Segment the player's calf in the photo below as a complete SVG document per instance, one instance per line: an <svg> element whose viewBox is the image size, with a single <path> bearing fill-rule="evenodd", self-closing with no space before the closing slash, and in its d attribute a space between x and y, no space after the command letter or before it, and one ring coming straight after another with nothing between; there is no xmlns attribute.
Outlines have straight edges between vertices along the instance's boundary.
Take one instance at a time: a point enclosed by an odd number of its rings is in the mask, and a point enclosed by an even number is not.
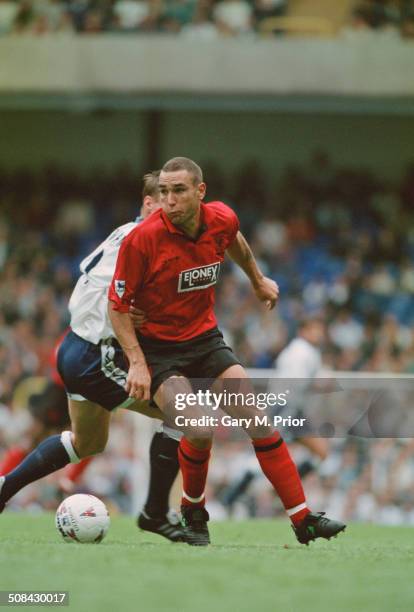
<svg viewBox="0 0 414 612"><path fill-rule="evenodd" d="M71 462L78 462L79 459L73 446L71 432L66 431L59 435L51 436L42 441L15 469L5 476L0 478L0 512L2 512L8 500L24 487L29 484L60 469Z"/></svg>
<svg viewBox="0 0 414 612"><path fill-rule="evenodd" d="M107 437L102 438L98 436L91 439L85 438L78 436L73 436L73 445L79 458L84 459L102 453L105 449L107 441Z"/></svg>

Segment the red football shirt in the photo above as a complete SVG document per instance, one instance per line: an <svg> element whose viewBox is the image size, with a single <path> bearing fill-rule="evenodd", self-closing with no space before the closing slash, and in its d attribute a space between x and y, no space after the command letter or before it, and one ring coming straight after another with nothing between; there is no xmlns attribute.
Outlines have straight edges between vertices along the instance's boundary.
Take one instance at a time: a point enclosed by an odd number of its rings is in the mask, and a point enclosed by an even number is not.
<svg viewBox="0 0 414 612"><path fill-rule="evenodd" d="M195 239L189 237L171 223L161 209L153 213L126 236L119 251L115 272L109 292L109 298L113 303L113 309L127 313L131 303L145 311L149 321L139 330L142 335L151 338L172 341L184 341L195 337L215 327L217 323L213 309L215 300L215 287L226 248L233 242L239 229L239 221L233 210L221 202L213 202L201 205L201 228L199 236Z"/></svg>

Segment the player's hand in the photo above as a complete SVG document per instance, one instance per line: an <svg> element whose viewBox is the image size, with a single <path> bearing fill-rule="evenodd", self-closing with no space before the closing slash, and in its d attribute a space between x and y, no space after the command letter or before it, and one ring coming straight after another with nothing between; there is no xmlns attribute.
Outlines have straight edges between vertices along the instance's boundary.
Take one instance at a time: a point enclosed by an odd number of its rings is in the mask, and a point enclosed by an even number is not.
<svg viewBox="0 0 414 612"><path fill-rule="evenodd" d="M138 329L147 321L147 318L145 312L139 309L132 305L130 305L129 310L129 316L135 328Z"/></svg>
<svg viewBox="0 0 414 612"><path fill-rule="evenodd" d="M271 279L267 277L263 277L258 283L254 285L254 290L256 295L260 301L265 303L266 307L270 310L274 308L279 295L279 288L276 282Z"/></svg>
<svg viewBox="0 0 414 612"><path fill-rule="evenodd" d="M131 365L128 372L125 388L129 395L129 397L139 400L150 400L150 395L151 377L148 368L145 363L137 363Z"/></svg>

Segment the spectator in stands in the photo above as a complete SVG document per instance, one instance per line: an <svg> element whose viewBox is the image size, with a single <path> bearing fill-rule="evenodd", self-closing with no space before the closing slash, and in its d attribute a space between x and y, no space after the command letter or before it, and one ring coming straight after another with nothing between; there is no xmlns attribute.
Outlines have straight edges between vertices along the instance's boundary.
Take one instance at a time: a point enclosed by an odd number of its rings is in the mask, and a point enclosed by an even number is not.
<svg viewBox="0 0 414 612"><path fill-rule="evenodd" d="M329 334L332 341L339 349L349 349L354 350L360 347L363 337L363 329L360 323L352 316L350 311L346 308L342 308L339 312L334 320L329 327Z"/></svg>
<svg viewBox="0 0 414 612"><path fill-rule="evenodd" d="M187 39L202 40L215 40L219 35L219 30L213 22L212 15L212 4L211 0L198 0L195 11L191 22L184 25L181 31L181 35Z"/></svg>
<svg viewBox="0 0 414 612"><path fill-rule="evenodd" d="M68 8L68 12L72 19L76 31L78 32L82 31L85 17L89 9L90 4L89 0L69 0L67 7Z"/></svg>
<svg viewBox="0 0 414 612"><path fill-rule="evenodd" d="M254 21L256 29L260 30L260 27L263 21L269 18L282 16L286 13L287 5L287 0L254 0L253 5L253 13Z"/></svg>
<svg viewBox="0 0 414 612"><path fill-rule="evenodd" d="M252 32L253 22L253 10L251 5L245 0L219 0L213 9L213 19L220 33L226 36L235 36L248 34Z"/></svg>
<svg viewBox="0 0 414 612"><path fill-rule="evenodd" d="M410 259L406 258L401 264L400 273L399 286L402 291L409 294L414 295L414 266Z"/></svg>
<svg viewBox="0 0 414 612"><path fill-rule="evenodd" d="M406 16L402 21L401 26L401 33L404 39L414 39L414 12L410 15Z"/></svg>
<svg viewBox="0 0 414 612"><path fill-rule="evenodd" d="M393 295L396 289L396 281L389 269L387 265L383 264L377 266L371 274L369 278L369 287L370 291L376 295L389 296Z"/></svg>
<svg viewBox="0 0 414 612"><path fill-rule="evenodd" d="M398 34L399 33L404 36L409 35L410 26L410 22L413 18L414 13L412 0L363 0L353 10L349 32L352 30L356 31L367 30L384 33Z"/></svg>
<svg viewBox="0 0 414 612"><path fill-rule="evenodd" d="M11 32L13 27L13 23L15 22L16 16L19 11L19 6L17 2L6 0L0 0L0 36Z"/></svg>
<svg viewBox="0 0 414 612"><path fill-rule="evenodd" d="M177 33L181 31L182 27L192 22L196 11L197 0L166 0L164 3L162 12L160 16L160 23L161 31L173 33Z"/></svg>
<svg viewBox="0 0 414 612"><path fill-rule="evenodd" d="M123 32L133 32L138 30L148 19L150 15L150 3L145 0L116 0L113 6L113 15L115 19L116 29Z"/></svg>
<svg viewBox="0 0 414 612"><path fill-rule="evenodd" d="M15 17L13 31L18 34L24 33L26 31L32 26L35 19L35 12L32 0L23 0L19 5L18 11Z"/></svg>

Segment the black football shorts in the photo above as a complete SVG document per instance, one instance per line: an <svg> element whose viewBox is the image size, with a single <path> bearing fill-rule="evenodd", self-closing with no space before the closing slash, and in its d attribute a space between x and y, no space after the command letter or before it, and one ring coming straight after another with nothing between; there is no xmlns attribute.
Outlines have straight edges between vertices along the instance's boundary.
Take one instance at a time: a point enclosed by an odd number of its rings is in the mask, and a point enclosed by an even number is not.
<svg viewBox="0 0 414 612"><path fill-rule="evenodd" d="M216 327L198 336L187 341L177 342L150 339L138 334L138 339L145 356L152 377L151 390L151 396L153 396L161 384L172 376L184 376L190 379L215 379L228 368L234 365L240 365L240 361L236 357L231 349L224 341L222 333Z"/></svg>

